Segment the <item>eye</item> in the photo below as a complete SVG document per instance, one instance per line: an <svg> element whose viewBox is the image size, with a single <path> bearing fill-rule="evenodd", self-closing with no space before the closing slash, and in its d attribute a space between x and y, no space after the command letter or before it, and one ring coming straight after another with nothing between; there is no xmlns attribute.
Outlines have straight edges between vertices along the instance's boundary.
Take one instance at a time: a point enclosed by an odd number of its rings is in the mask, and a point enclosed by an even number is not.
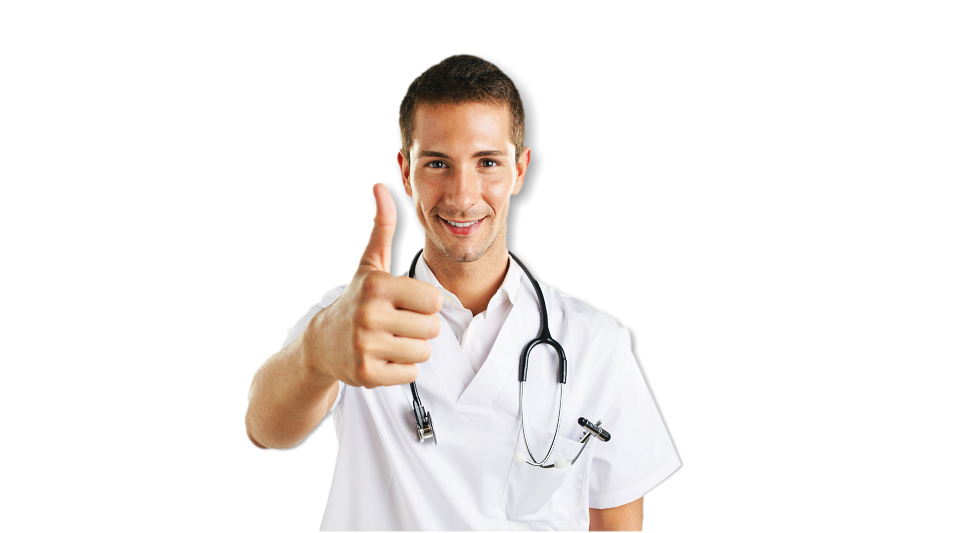
<svg viewBox="0 0 960 533"><path fill-rule="evenodd" d="M425 166L428 168L432 168L436 169L445 168L446 166L445 162L438 160L428 162Z"/></svg>
<svg viewBox="0 0 960 533"><path fill-rule="evenodd" d="M480 166L482 167L491 168L499 165L500 164L496 161L489 159L484 159L480 161Z"/></svg>

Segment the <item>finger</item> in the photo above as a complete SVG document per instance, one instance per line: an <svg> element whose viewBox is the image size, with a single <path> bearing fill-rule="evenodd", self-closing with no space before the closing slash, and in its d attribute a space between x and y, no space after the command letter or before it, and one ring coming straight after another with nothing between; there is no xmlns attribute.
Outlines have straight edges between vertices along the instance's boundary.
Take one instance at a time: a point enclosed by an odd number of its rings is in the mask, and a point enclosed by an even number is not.
<svg viewBox="0 0 960 533"><path fill-rule="evenodd" d="M426 362L429 358L431 353L431 345L427 340L402 337L397 337L385 332L376 337L376 342L368 348L364 356L366 362L365 366L371 369L379 369L379 365L388 362L409 364Z"/></svg>
<svg viewBox="0 0 960 533"><path fill-rule="evenodd" d="M402 363L409 364L426 362L430 358L432 347L428 341L420 339L393 336L381 344L383 351L376 354L377 358L384 361L394 363Z"/></svg>
<svg viewBox="0 0 960 533"><path fill-rule="evenodd" d="M389 313L385 323L384 330L398 337L402 337L414 339L432 339L439 335L441 327L440 318L435 314L424 314L400 309L396 309Z"/></svg>
<svg viewBox="0 0 960 533"><path fill-rule="evenodd" d="M397 308L425 314L432 314L437 313L442 309L443 297L439 289L428 283L407 277L390 278L388 291L389 299Z"/></svg>
<svg viewBox="0 0 960 533"><path fill-rule="evenodd" d="M379 370L377 377L377 381L381 386L385 386L405 384L415 381L418 375L418 370L415 364L396 363L386 362Z"/></svg>
<svg viewBox="0 0 960 533"><path fill-rule="evenodd" d="M374 227L367 247L360 262L360 267L367 267L380 271L389 272L390 268L392 241L395 230L397 217L395 204L389 191L383 184L377 183L373 189L376 202L377 211L374 221Z"/></svg>

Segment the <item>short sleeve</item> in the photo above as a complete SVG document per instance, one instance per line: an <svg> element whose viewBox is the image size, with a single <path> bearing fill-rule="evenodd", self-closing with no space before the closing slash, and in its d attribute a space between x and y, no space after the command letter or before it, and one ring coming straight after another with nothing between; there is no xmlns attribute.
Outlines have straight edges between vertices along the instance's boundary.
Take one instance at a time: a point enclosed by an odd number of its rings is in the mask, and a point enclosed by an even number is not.
<svg viewBox="0 0 960 533"><path fill-rule="evenodd" d="M329 291L322 297L320 302L312 306L305 315L296 322L295 325L288 330L285 340L282 345L281 349L288 345L299 336L318 312L327 307L337 300L343 294L346 285L335 288ZM341 400L345 386L344 382L338 382L338 395L330 410L331 411L338 406Z"/></svg>
<svg viewBox="0 0 960 533"><path fill-rule="evenodd" d="M596 444L590 471L589 490L589 504L591 508L603 509L624 505L638 499L668 477L682 465L659 411L647 386L631 349L629 331L620 327L620 336L617 342L615 365L621 370L610 375L622 377L612 390L608 406L603 415L603 427L612 432L610 441Z"/></svg>

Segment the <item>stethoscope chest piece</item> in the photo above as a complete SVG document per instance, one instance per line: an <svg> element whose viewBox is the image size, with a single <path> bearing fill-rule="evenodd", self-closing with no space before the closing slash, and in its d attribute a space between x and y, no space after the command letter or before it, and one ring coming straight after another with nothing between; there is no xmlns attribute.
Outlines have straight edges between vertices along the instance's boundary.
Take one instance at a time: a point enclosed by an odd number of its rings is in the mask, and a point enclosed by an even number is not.
<svg viewBox="0 0 960 533"><path fill-rule="evenodd" d="M420 401L415 385L411 383L411 389L414 397L413 404L413 409L416 421L416 428L420 443L432 438L436 446L437 441L430 413L425 409Z"/></svg>

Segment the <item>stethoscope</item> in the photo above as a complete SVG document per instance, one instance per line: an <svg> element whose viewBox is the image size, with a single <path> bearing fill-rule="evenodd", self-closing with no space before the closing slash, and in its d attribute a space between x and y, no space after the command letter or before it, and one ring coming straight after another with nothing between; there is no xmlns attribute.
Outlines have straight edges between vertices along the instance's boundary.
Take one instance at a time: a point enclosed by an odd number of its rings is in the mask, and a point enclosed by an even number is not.
<svg viewBox="0 0 960 533"><path fill-rule="evenodd" d="M521 430L529 459L518 451L515 460L543 468L564 468L575 463L582 453L591 437L596 437L603 442L609 441L611 437L610 433L601 427L601 420L594 424L581 416L577 421L585 430L579 441L582 445L576 457L571 461L561 458L551 464L545 464L551 456L558 436L562 413L563 391L567 376L567 363L563 348L550 334L546 306L540 285L523 264L514 254L508 252L520 267L531 282L537 295L540 315L540 330L538 336L526 344L521 353L519 370L520 392ZM527 440L523 407L524 383L527 377L528 360L532 349L541 344L552 346L559 357L558 381L560 386L560 394L556 426L551 444L544 458L540 462L536 460ZM432 419L429 412L425 410L419 397L415 381L410 383L413 400L413 409L416 421L416 431L421 442L432 438L436 446L437 440ZM407 276L414 279L417 262L423 250L422 249L415 254Z"/></svg>

